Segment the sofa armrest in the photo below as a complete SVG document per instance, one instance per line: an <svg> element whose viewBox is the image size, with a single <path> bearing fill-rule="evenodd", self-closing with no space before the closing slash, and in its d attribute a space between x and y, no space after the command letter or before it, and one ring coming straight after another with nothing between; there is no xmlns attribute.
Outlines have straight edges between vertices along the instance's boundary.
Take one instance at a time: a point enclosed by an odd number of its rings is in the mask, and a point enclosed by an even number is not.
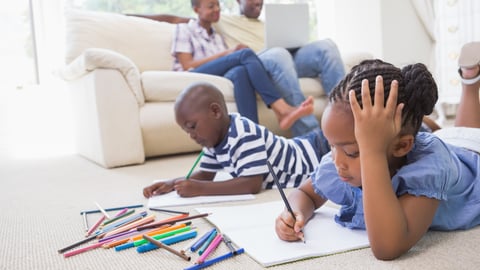
<svg viewBox="0 0 480 270"><path fill-rule="evenodd" d="M70 92L75 119L76 129L77 153L107 168L142 163L146 160L140 123L140 109L136 99L126 82L124 77L117 69L95 69L84 76L67 82Z"/></svg>
<svg viewBox="0 0 480 270"><path fill-rule="evenodd" d="M68 81L77 79L96 69L111 69L118 70L123 76L130 89L135 96L140 107L144 105L145 101L141 84L141 79L139 70L131 60L125 56L111 50L98 48L90 48L85 50L82 54L75 59L69 64L60 70L60 77Z"/></svg>

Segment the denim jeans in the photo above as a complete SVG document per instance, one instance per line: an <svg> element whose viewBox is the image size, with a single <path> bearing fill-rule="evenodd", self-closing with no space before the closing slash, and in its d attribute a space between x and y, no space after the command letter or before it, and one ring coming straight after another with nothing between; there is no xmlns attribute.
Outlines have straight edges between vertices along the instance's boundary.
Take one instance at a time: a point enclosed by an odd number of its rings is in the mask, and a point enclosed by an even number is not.
<svg viewBox="0 0 480 270"><path fill-rule="evenodd" d="M337 47L335 43L329 39L325 39L310 43L296 50L293 55L284 48L273 48L259 53L259 57L277 89L286 102L293 106L299 106L305 99L297 78L306 77L319 78L325 91L328 95L336 85L345 75L344 65ZM297 120L291 128L292 135L297 136L305 134L314 129L319 127L319 123L313 114Z"/></svg>
<svg viewBox="0 0 480 270"><path fill-rule="evenodd" d="M191 72L204 73L214 75L223 76L231 80L234 85L234 95L238 112L258 124L258 113L256 99L256 92L260 95L264 103L268 106L277 100L281 98L281 94L278 92L257 55L250 49L242 49L227 55L208 62L192 70Z"/></svg>

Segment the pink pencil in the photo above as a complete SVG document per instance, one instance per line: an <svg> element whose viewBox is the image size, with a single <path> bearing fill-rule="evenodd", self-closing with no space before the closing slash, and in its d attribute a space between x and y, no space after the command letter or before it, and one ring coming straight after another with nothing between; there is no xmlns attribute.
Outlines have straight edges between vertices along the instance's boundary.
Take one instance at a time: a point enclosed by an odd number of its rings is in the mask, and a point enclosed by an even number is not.
<svg viewBox="0 0 480 270"><path fill-rule="evenodd" d="M64 256L65 258L82 253L86 251L100 247L104 244L99 242L82 248L79 248L79 249L64 253Z"/></svg>
<svg viewBox="0 0 480 270"><path fill-rule="evenodd" d="M207 257L212 251L216 249L216 248L222 240L223 238L222 234L218 234L207 248L203 254L197 259L196 264L200 264L204 262Z"/></svg>

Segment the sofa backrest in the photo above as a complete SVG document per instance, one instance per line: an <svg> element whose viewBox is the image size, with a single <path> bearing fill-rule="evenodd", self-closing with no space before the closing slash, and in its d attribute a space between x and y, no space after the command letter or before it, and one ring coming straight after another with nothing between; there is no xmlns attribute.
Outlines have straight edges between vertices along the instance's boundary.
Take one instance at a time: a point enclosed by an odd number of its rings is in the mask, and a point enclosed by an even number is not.
<svg viewBox="0 0 480 270"><path fill-rule="evenodd" d="M175 26L165 22L160 22L138 17L133 17L120 14L104 12L88 11L71 9L65 12L66 38L66 51L65 60L67 64L71 62L87 48L100 48L113 50L127 57L135 63L141 72L148 70L155 70L166 71L172 69L173 59L170 53L173 32Z"/></svg>

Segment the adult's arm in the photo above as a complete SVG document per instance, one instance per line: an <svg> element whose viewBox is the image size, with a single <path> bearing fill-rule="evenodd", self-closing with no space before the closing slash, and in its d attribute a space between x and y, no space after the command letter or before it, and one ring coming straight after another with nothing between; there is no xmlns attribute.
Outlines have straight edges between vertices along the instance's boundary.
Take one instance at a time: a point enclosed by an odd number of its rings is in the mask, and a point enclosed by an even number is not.
<svg viewBox="0 0 480 270"><path fill-rule="evenodd" d="M141 14L126 14L124 15L131 16L140 17L149 19L162 22L166 22L174 24L185 23L186 23L192 18L186 17L182 17L174 15L166 14L153 14L149 15Z"/></svg>

